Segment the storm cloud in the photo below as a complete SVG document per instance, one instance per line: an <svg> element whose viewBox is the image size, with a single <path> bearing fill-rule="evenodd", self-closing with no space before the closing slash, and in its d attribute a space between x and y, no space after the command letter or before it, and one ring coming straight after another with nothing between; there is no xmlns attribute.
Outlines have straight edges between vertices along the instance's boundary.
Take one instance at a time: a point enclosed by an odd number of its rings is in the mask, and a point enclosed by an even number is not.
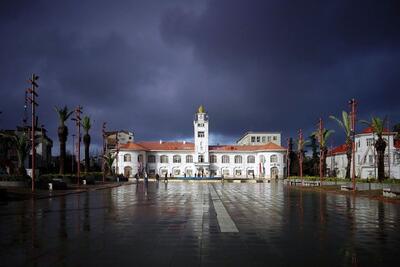
<svg viewBox="0 0 400 267"><path fill-rule="evenodd" d="M23 120L24 90L27 86L25 81L33 71L40 76L39 118L56 142L57 117L52 107L66 105L72 108L79 104L94 121L93 137L95 143L100 143L100 128L103 121L107 121L109 129L124 129L134 131L137 140L178 140L191 138L193 114L199 104L204 104L210 116L210 130L215 143L233 142L246 130L281 131L284 137L294 136L300 127L309 133L314 129L319 117L325 118L328 128L337 128L327 117L332 114L337 115L344 109L348 109L347 102L352 96L358 100L358 117L366 119L373 115L388 116L391 122L400 122L399 94L400 76L400 4L396 1L282 1L238 1L234 0L204 1L62 1L13 1L5 0L0 3L0 31L2 38L0 45L0 92L1 128L13 128ZM334 143L341 143L341 134L338 128Z"/></svg>

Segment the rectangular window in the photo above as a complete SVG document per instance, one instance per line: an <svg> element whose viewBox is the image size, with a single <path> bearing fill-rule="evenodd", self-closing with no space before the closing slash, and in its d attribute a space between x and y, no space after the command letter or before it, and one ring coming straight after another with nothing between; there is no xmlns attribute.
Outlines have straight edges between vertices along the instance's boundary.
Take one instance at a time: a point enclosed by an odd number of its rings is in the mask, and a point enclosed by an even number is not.
<svg viewBox="0 0 400 267"><path fill-rule="evenodd" d="M253 135L251 138L251 142L254 143L255 141L255 137Z"/></svg>
<svg viewBox="0 0 400 267"><path fill-rule="evenodd" d="M277 136L273 136L273 140L276 141L277 140Z"/></svg>
<svg viewBox="0 0 400 267"><path fill-rule="evenodd" d="M242 171L240 169L236 169L238 170L235 170L235 176L241 176L242 175Z"/></svg>
<svg viewBox="0 0 400 267"><path fill-rule="evenodd" d="M373 160L374 156L373 155L369 155L369 163L372 164L373 164L374 161Z"/></svg>
<svg viewBox="0 0 400 267"><path fill-rule="evenodd" d="M267 138L268 142L271 142L271 136L268 136Z"/></svg>
<svg viewBox="0 0 400 267"><path fill-rule="evenodd" d="M361 157L362 156L358 155L358 164L361 164Z"/></svg>
<svg viewBox="0 0 400 267"><path fill-rule="evenodd" d="M204 137L204 132L200 131L198 133L198 137Z"/></svg>
<svg viewBox="0 0 400 267"><path fill-rule="evenodd" d="M259 144L260 140L260 136L257 136L257 141Z"/></svg>
<svg viewBox="0 0 400 267"><path fill-rule="evenodd" d="M204 127L204 123L198 123L198 127Z"/></svg>
<svg viewBox="0 0 400 267"><path fill-rule="evenodd" d="M266 137L264 135L262 138L262 143L265 143L266 141Z"/></svg>
<svg viewBox="0 0 400 267"><path fill-rule="evenodd" d="M372 138L368 138L366 139L367 145L368 146L373 146L374 144L374 139Z"/></svg>

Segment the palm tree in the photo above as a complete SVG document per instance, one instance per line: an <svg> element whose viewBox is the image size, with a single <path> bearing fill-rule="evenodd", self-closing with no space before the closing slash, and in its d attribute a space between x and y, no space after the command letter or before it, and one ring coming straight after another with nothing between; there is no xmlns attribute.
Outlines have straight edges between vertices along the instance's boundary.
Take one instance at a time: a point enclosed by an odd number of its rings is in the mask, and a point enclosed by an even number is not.
<svg viewBox="0 0 400 267"><path fill-rule="evenodd" d="M114 155L110 152L107 153L107 154L103 156L103 158L105 161L106 165L108 169L108 173L111 175L113 174L112 167L113 164L115 159L116 159L116 155Z"/></svg>
<svg viewBox="0 0 400 267"><path fill-rule="evenodd" d="M336 121L340 127L344 130L346 138L346 142L345 140L346 146L347 165L346 168L346 178L350 179L350 173L352 157L352 152L351 123L351 118L347 112L346 111L342 111L342 120L339 119L332 115L331 114L330 118Z"/></svg>
<svg viewBox="0 0 400 267"><path fill-rule="evenodd" d="M85 116L82 121L82 126L83 128L85 133L83 137L83 140L85 148L85 171L86 173L89 172L90 164L90 159L89 150L90 146L91 138L89 134L89 130L91 129L91 122L90 117L86 116Z"/></svg>
<svg viewBox="0 0 400 267"><path fill-rule="evenodd" d="M307 143L308 145L309 141L307 140L302 139L298 139L297 142L297 150L299 161L299 173L302 180L303 178L303 160L305 151L304 149ZM303 179L302 182L303 184Z"/></svg>
<svg viewBox="0 0 400 267"><path fill-rule="evenodd" d="M377 117L372 117L370 122L364 120L360 121L368 125L372 128L373 132L377 135L378 139L375 141L375 145L374 146L377 154L378 166L378 179L381 183L385 176L384 169L384 155L387 144L383 138L383 134L385 130L384 125L385 125L387 120L386 118L382 120L381 118Z"/></svg>
<svg viewBox="0 0 400 267"><path fill-rule="evenodd" d="M17 174L20 175L26 176L25 161L26 158L31 148L31 143L27 133L24 132L20 134L19 134L15 132L14 133L10 133L8 134L4 133L0 133L1 136L9 140L10 140L11 144L15 147L17 154L18 161L18 165Z"/></svg>
<svg viewBox="0 0 400 267"><path fill-rule="evenodd" d="M322 176L325 176L326 170L326 164L327 146L327 142L332 133L334 133L334 131L332 130L328 130L324 128L323 130L322 128L322 134L320 137L319 131L315 131L313 134L316 138L319 144L320 148L320 152L321 156L320 160L322 161Z"/></svg>
<svg viewBox="0 0 400 267"><path fill-rule="evenodd" d="M68 135L68 128L65 124L65 121L67 121L69 117L73 114L73 111L69 111L67 106L62 107L64 108L59 108L55 107L55 111L57 112L60 124L58 128L58 134L60 146L60 153L59 164L60 166L59 173L63 175L65 172L65 168L66 148L66 143Z"/></svg>

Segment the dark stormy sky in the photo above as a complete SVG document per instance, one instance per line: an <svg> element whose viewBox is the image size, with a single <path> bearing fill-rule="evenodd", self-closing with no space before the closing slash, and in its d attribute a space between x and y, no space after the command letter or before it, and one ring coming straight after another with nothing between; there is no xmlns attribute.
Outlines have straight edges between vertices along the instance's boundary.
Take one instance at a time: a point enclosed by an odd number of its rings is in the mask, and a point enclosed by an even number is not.
<svg viewBox="0 0 400 267"><path fill-rule="evenodd" d="M307 133L312 131L320 116L326 120L327 127L336 129L335 145L341 142L341 131L327 118L331 114L339 115L342 110L348 108L347 102L352 96L358 100L359 117L366 119L373 115L389 117L391 123L400 122L400 2L386 0L290 1L281 0L245 1L228 0L210 1L176 0L138 1L73 0L65 1L41 0L1 0L0 5L0 110L4 112L0 116L1 128L13 128L22 121L23 113L25 81L33 71L40 76L39 120L48 128L51 137L56 141L57 119L53 107L67 104L71 108L79 104L94 121L92 133L95 143L99 143L101 122L107 121L110 129L125 129L134 131L137 140L179 140L192 138L192 118L197 106L204 103L210 117L210 130L213 143L232 143L246 130L281 131L284 138L295 135L300 127ZM55 141L54 148L57 154L58 149ZM69 122L70 132L73 124Z"/></svg>

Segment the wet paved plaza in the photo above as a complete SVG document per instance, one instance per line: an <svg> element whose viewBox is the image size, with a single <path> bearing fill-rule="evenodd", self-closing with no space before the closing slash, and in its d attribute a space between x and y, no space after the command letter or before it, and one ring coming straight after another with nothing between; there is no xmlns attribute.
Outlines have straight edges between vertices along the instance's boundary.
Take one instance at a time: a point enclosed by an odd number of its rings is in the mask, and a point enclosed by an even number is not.
<svg viewBox="0 0 400 267"><path fill-rule="evenodd" d="M2 203L0 207L0 266L236 266L370 266L397 265L400 258L400 205L381 202L364 198L332 194L324 194L294 190L280 183L265 184L173 183L166 184L156 183L123 186L116 188L41 200Z"/></svg>

